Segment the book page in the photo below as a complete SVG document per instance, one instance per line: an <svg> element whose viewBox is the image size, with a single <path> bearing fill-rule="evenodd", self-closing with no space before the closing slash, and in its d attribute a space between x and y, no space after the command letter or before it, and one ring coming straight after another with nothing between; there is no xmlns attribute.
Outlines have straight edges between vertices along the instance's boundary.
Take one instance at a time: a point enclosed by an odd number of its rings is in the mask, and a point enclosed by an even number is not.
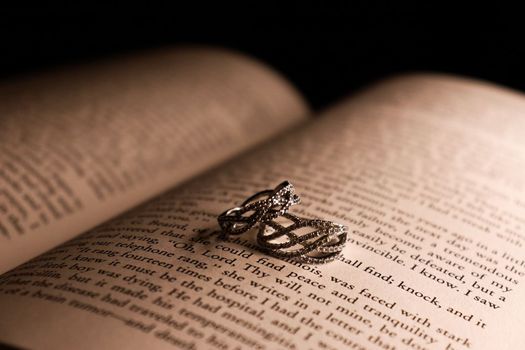
<svg viewBox="0 0 525 350"><path fill-rule="evenodd" d="M439 76L415 76L390 80L341 104L299 129L224 165L3 275L0 279L0 340L10 344L47 349L71 348L232 349L523 349L525 338L521 330L524 319L524 197L525 141L523 137L525 101L521 95L479 82ZM222 241L211 234L217 229L216 216L255 192L272 187L286 179L292 181L303 202L290 210L298 215L320 217L349 225L349 234L342 258L325 265L310 265L272 258L256 249L254 231Z"/></svg>
<svg viewBox="0 0 525 350"><path fill-rule="evenodd" d="M5 271L88 229L255 144L276 134L304 119L307 112L306 106L293 88L268 68L248 58L227 51L200 48L161 50L153 53L115 59L61 72L51 72L38 77L1 84L0 90L0 273Z"/></svg>

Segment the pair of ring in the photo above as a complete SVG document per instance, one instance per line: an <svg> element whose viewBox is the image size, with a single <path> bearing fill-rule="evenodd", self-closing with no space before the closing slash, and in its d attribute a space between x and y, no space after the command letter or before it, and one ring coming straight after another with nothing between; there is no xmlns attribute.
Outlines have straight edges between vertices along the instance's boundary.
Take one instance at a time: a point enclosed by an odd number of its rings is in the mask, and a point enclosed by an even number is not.
<svg viewBox="0 0 525 350"><path fill-rule="evenodd" d="M303 218L290 213L289 210L292 206L300 203L300 198L295 192L294 186L289 181L284 181L274 189L261 191L246 199L240 206L232 208L219 215L218 222L224 237L243 234L259 224L257 236L257 242L260 248L268 254L281 259L289 259L303 263L316 264L326 263L335 260L340 256L346 242L347 228L343 225L326 220Z"/></svg>

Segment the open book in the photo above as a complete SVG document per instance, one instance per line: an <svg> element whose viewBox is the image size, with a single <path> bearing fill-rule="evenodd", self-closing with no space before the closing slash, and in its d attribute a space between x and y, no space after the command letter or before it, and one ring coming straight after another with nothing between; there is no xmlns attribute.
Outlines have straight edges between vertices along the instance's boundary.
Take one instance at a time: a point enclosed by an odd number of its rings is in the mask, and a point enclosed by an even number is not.
<svg viewBox="0 0 525 350"><path fill-rule="evenodd" d="M482 82L429 74L397 77L378 84L312 118L304 101L292 86L266 66L240 55L215 49L196 48L163 51L5 83L0 90L0 342L19 347L50 349L511 349L525 348L525 293L525 99L520 94ZM256 192L273 187L285 179L293 183L303 202L290 211L302 216L323 218L347 225L350 233L342 258L325 265L309 265L272 258L257 250L253 231L224 241L211 234L218 230L216 216Z"/></svg>

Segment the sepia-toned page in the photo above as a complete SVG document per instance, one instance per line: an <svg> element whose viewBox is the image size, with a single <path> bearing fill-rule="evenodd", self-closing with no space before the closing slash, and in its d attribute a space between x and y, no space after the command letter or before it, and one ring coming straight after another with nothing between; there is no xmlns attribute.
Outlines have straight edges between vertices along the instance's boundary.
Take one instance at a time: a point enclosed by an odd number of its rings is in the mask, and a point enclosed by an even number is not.
<svg viewBox="0 0 525 350"><path fill-rule="evenodd" d="M60 72L52 72L35 77L0 85L0 274L17 265L137 204L257 143L278 133L302 120L307 112L306 106L293 88L268 68L249 58L223 50L200 48L171 49L116 59Z"/></svg>
<svg viewBox="0 0 525 350"><path fill-rule="evenodd" d="M387 81L333 108L320 117L277 140L232 161L3 275L0 279L0 340L10 344L47 349L89 348L174 349L523 349L525 338L521 330L524 319L524 213L525 125L523 96L484 83L449 77L425 75L404 77ZM292 181L303 201L290 210L298 215L320 217L349 225L349 234L342 258L325 265L310 265L275 259L257 250L253 231L222 242L209 234L217 229L216 216L255 192L272 187L286 179Z"/></svg>

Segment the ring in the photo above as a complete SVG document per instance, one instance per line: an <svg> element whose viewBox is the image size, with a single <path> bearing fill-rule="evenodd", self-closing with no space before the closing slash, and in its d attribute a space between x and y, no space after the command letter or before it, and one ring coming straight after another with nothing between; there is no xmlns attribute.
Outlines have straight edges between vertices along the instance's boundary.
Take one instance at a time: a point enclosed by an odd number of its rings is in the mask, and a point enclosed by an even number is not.
<svg viewBox="0 0 525 350"><path fill-rule="evenodd" d="M268 254L281 259L291 259L299 262L311 264L322 264L335 260L340 256L346 242L347 234L347 227L343 225L326 220L302 218L289 213L284 213L279 220L283 221L287 220L290 224L287 225L273 220L266 221L261 223L257 237L257 242L262 249ZM300 234L298 231L304 231Z"/></svg>
<svg viewBox="0 0 525 350"><path fill-rule="evenodd" d="M219 215L218 222L224 237L231 235L239 235L249 230L258 222L270 221L286 213L291 206L300 203L300 198L295 193L294 187L289 181L284 181L274 189L261 191L246 199L240 206L229 209Z"/></svg>

